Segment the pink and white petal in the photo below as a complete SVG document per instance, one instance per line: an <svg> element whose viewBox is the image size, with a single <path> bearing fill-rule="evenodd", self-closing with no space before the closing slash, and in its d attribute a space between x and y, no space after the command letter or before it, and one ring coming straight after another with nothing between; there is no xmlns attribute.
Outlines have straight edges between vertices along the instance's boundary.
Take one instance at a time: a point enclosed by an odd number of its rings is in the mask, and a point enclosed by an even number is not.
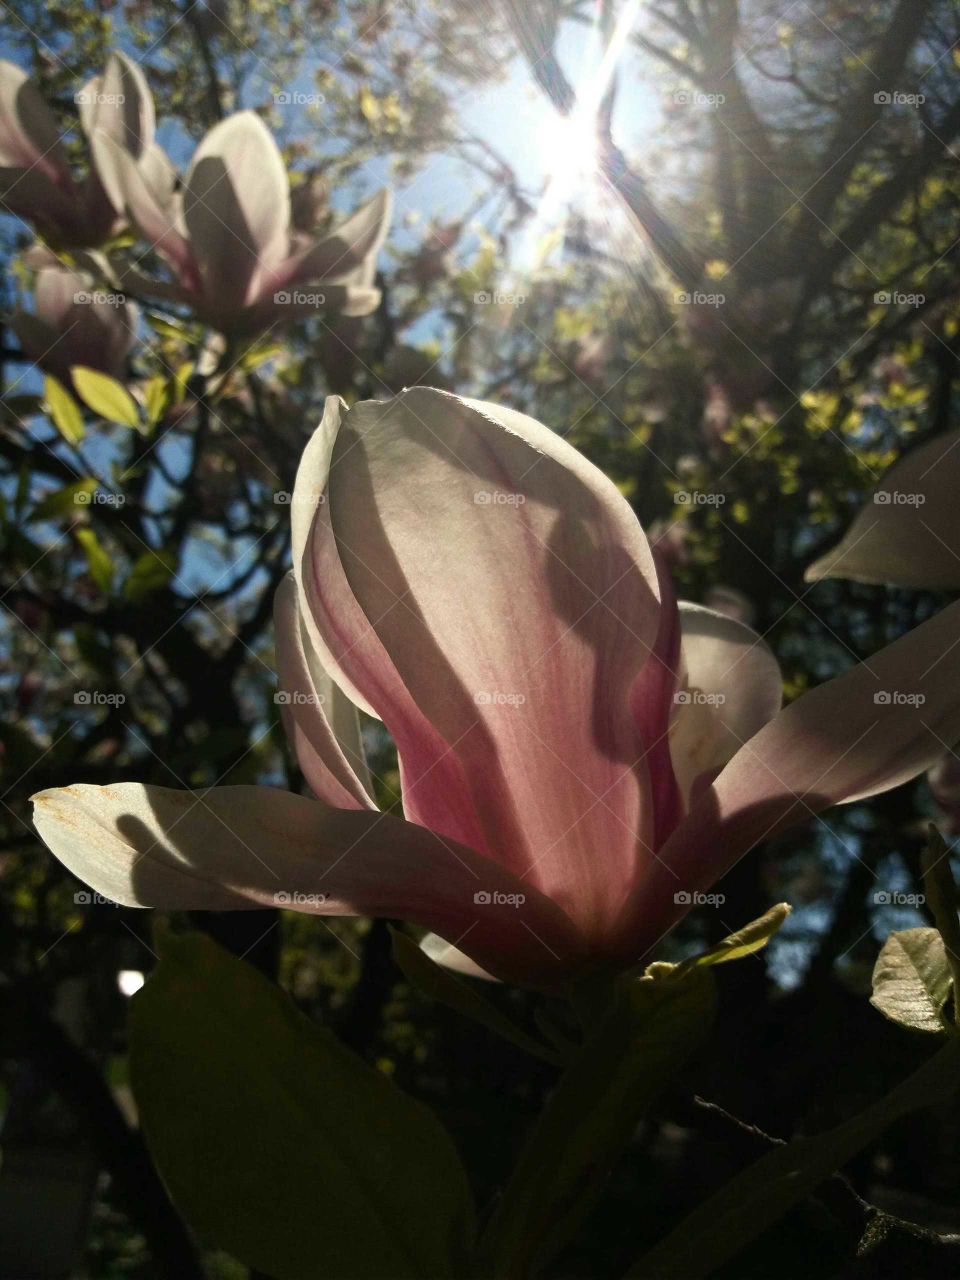
<svg viewBox="0 0 960 1280"><path fill-rule="evenodd" d="M209 131L199 145L183 181L182 212L192 250L199 265L207 295L223 307L242 306L255 301L263 273L270 273L285 255L289 237L290 202L287 176L279 150L262 120L253 111L242 111L227 118Z"/></svg>
<svg viewBox="0 0 960 1280"><path fill-rule="evenodd" d="M416 387L385 403L363 402L346 413L330 450L327 502L318 507L304 571L305 593L339 684L358 688L397 741L406 816L496 858L559 902L596 946L604 946L633 889L639 855L654 833L643 743L630 708L630 690L657 642L660 608L656 570L644 534L624 498L607 478L553 432L523 414ZM314 478L321 474L319 451L312 460ZM330 449L331 422L323 435Z"/></svg>
<svg viewBox="0 0 960 1280"><path fill-rule="evenodd" d="M55 185L70 184L70 173L56 121L40 91L20 68L7 61L0 60L0 168L25 170L41 174Z"/></svg>
<svg viewBox="0 0 960 1280"><path fill-rule="evenodd" d="M110 55L104 74L86 87L94 92L93 103L89 99L81 105L81 122L88 139L96 129L101 129L135 158L139 158L153 143L155 128L155 115L152 95L141 68L124 53L117 51Z"/></svg>
<svg viewBox="0 0 960 1280"><path fill-rule="evenodd" d="M643 667L631 691L631 706L644 748L644 760L650 780L650 799L654 815L653 848L658 848L682 816L682 799L671 757L669 730L674 707L673 696L676 687L681 643L680 617L671 575L665 558L654 548L653 553L658 575L661 606L658 632L654 650Z"/></svg>
<svg viewBox="0 0 960 1280"><path fill-rule="evenodd" d="M457 973L490 981L497 981L492 975L480 966L469 956L436 934L428 933L421 939L420 948L431 960L445 968Z"/></svg>
<svg viewBox="0 0 960 1280"><path fill-rule="evenodd" d="M139 163L103 131L96 130L90 140L97 176L114 207L123 210L150 243L177 271L184 283L196 284L197 273L189 245L176 228L174 212L167 192L162 189L155 190L148 178L152 171Z"/></svg>
<svg viewBox="0 0 960 1280"><path fill-rule="evenodd" d="M958 601L866 661L801 696L750 739L695 801L690 812L649 867L637 936L639 945L649 945L689 908L676 900L676 894L706 890L756 844L831 807L882 793L915 777L936 762L947 744L960 740L960 605Z"/></svg>
<svg viewBox="0 0 960 1280"><path fill-rule="evenodd" d="M89 294L92 287L90 279L86 275L57 266L41 269L37 274L34 290L34 312L42 321L56 329L62 326L67 314L76 303L77 294Z"/></svg>
<svg viewBox="0 0 960 1280"><path fill-rule="evenodd" d="M680 674L670 732L670 754L686 810L698 783L711 782L716 772L730 761L737 751L780 711L782 700L782 678L777 660L763 639L742 622L699 605L683 602L679 605L681 633Z"/></svg>
<svg viewBox="0 0 960 1280"><path fill-rule="evenodd" d="M106 787L84 785L46 790L34 796L36 829L53 853L73 872L101 894L124 905L213 911L278 905L319 915L365 915L398 917L433 930L462 948L498 977L534 983L554 982L583 960L573 926L557 906L478 854L400 819L371 811L333 809L311 799L268 788L237 786L195 792L123 783ZM524 895L523 902L496 902L496 895Z"/></svg>
<svg viewBox="0 0 960 1280"><path fill-rule="evenodd" d="M379 305L381 294L380 289L323 282L285 295L285 300L277 301L276 294L261 290L261 298L253 305L227 312L218 319L233 332L240 334L255 334L268 330L272 331L302 319L316 316L361 317L371 314Z"/></svg>
<svg viewBox="0 0 960 1280"><path fill-rule="evenodd" d="M138 165L146 183L153 192L158 204L167 209L172 209L178 178L177 170L163 148L154 143L145 149L138 161Z"/></svg>
<svg viewBox="0 0 960 1280"><path fill-rule="evenodd" d="M274 602L275 637L279 685L284 722L305 778L315 795L327 804L342 808L377 808L370 796L370 785L356 708L334 684L311 649L309 637L304 634L295 578L290 573L278 587Z"/></svg>
<svg viewBox="0 0 960 1280"><path fill-rule="evenodd" d="M806 581L817 581L826 578L844 578L871 584L888 583L904 587L936 590L960 588L960 521L957 517L957 504L960 493L960 430L938 435L910 452L892 467L838 545L806 569Z"/></svg>
<svg viewBox="0 0 960 1280"><path fill-rule="evenodd" d="M369 287L373 283L375 259L388 231L392 209L392 195L385 187L336 228L329 236L284 260L265 278L264 292L269 294L299 284L324 281L349 283L359 287Z"/></svg>

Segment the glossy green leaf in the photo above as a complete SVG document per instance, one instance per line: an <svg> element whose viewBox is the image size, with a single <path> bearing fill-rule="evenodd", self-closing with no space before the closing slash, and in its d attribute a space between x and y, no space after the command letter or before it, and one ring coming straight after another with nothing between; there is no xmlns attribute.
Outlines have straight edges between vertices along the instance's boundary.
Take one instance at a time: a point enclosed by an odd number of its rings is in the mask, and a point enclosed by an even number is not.
<svg viewBox="0 0 960 1280"><path fill-rule="evenodd" d="M829 1131L774 1148L708 1198L673 1231L627 1273L626 1280L705 1280L742 1251L745 1247L896 1120L916 1110L946 1101L960 1085L960 1040L953 1040L886 1096L851 1119Z"/></svg>
<svg viewBox="0 0 960 1280"><path fill-rule="evenodd" d="M535 1057L555 1065L560 1060L554 1051L518 1027L493 1004L482 995L470 981L437 964L407 935L391 928L394 959L409 983L426 996L476 1022Z"/></svg>
<svg viewBox="0 0 960 1280"><path fill-rule="evenodd" d="M709 1031L715 1010L715 983L708 969L696 968L680 975L673 967L620 984L604 1015L573 1058L536 1123L482 1243L482 1255L498 1278L520 1280L535 1275L573 1234L594 1203L611 1168L628 1144L645 1110Z"/></svg>
<svg viewBox="0 0 960 1280"><path fill-rule="evenodd" d="M135 401L123 385L108 375L91 368L76 366L70 372L78 395L91 411L109 421L134 428L140 427L140 416Z"/></svg>
<svg viewBox="0 0 960 1280"><path fill-rule="evenodd" d="M176 556L168 550L157 551L150 549L142 554L135 562L123 586L123 593L126 598L134 602L138 602L153 592L166 586L176 570Z"/></svg>
<svg viewBox="0 0 960 1280"><path fill-rule="evenodd" d="M84 527L76 530L75 535L85 553L90 574L97 586L104 592L109 592L112 587L115 566L109 554L103 547L92 528Z"/></svg>
<svg viewBox="0 0 960 1280"><path fill-rule="evenodd" d="M160 966L131 1004L131 1077L147 1142L173 1199L199 1237L277 1280L367 1280L375 1275L399 1280L463 1276L472 1234L472 1207L464 1173L451 1141L428 1109L411 1099L296 1009L291 1000L255 969L218 948L206 935L163 936Z"/></svg>
<svg viewBox="0 0 960 1280"><path fill-rule="evenodd" d="M892 1021L906 1027L926 1032L941 1033L945 1031L944 1008L951 991L951 972L941 935L936 928L922 927L891 933L881 949L874 968L871 1004Z"/></svg>
<svg viewBox="0 0 960 1280"><path fill-rule="evenodd" d="M64 439L71 445L79 443L84 438L84 425L80 408L67 389L54 377L47 375L44 380L44 401L51 420Z"/></svg>

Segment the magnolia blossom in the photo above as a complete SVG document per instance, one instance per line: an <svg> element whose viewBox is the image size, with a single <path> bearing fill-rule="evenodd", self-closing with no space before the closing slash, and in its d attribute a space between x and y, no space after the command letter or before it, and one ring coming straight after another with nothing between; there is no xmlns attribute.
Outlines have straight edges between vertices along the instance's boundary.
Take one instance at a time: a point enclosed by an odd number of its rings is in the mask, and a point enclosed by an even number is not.
<svg viewBox="0 0 960 1280"><path fill-rule="evenodd" d="M960 588L960 430L938 435L907 453L887 473L838 545L808 568L806 575L808 582L828 578L843 578L868 583L887 583L909 588L944 589Z"/></svg>
<svg viewBox="0 0 960 1280"><path fill-rule="evenodd" d="M345 406L333 397L302 458L291 506L294 569L275 600L277 655L285 721L312 798L248 785L193 792L131 783L57 788L35 796L37 829L56 856L101 893L129 905L218 910L278 904L313 913L398 916L433 932L426 948L449 965L533 984L554 984L589 968L627 966L639 960L724 872L758 842L837 803L870 796L921 773L960 732L960 603L781 711L781 677L769 648L742 623L699 606L678 605L630 506L611 482L557 434L516 411L415 387L388 401ZM366 781L356 707L381 719L397 745L405 819L377 812Z"/></svg>
<svg viewBox="0 0 960 1280"><path fill-rule="evenodd" d="M93 368L122 381L127 357L136 337L138 308L123 297L98 288L90 275L56 266L47 266L38 271L34 289L34 310L32 314L20 310L13 315L12 326L25 353L38 365L64 382L68 382L71 369L78 365Z"/></svg>
<svg viewBox="0 0 960 1280"><path fill-rule="evenodd" d="M94 168L81 182L73 178L55 118L38 89L21 69L11 63L0 60L0 207L33 223L48 241L60 248L89 248L102 244L120 229L122 206L110 199ZM154 142L155 116L151 93L139 68L124 53L113 53L103 74L90 80L76 96L82 129L89 141L96 132L107 138L153 183L168 163Z"/></svg>
<svg viewBox="0 0 960 1280"><path fill-rule="evenodd" d="M110 195L169 265L175 279L171 282L151 281L130 270L119 274L120 285L189 306L198 318L227 334L250 334L297 317L329 310L348 315L366 315L377 306L380 295L373 285L376 254L386 234L390 213L389 192L382 190L328 236L315 241L292 224L289 184L280 151L260 117L244 110L215 125L199 144L180 190L175 192L169 171L154 181L108 133L96 133L92 142L98 170Z"/></svg>

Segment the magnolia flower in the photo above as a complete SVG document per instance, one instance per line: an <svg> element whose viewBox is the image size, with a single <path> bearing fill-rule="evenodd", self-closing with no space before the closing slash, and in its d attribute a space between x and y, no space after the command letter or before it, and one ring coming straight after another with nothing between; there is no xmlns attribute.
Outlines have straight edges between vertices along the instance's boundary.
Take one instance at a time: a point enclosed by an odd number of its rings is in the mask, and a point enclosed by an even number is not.
<svg viewBox="0 0 960 1280"><path fill-rule="evenodd" d="M122 206L112 203L94 169L79 183L72 175L56 121L39 90L16 65L0 60L0 207L33 223L48 241L60 248L88 248L100 245L119 230ZM82 129L89 141L96 132L110 138L115 146L152 181L165 164L163 154L153 141L155 124L153 100L141 71L124 53L113 53L102 76L93 77L76 96Z"/></svg>
<svg viewBox="0 0 960 1280"><path fill-rule="evenodd" d="M375 259L388 227L391 200L384 189L326 237L317 241L292 227L289 184L280 151L260 117L244 110L215 125L200 143L177 193L168 175L155 182L108 133L97 133L92 142L98 170L109 193L171 267L174 282L150 281L130 270L119 275L121 285L189 306L198 318L224 333L251 334L283 321L326 310L351 315L366 315L378 305L380 294L373 286Z"/></svg>
<svg viewBox="0 0 960 1280"><path fill-rule="evenodd" d="M57 266L49 266L38 271L34 289L34 310L32 314L19 310L13 317L12 326L26 355L38 365L65 383L69 382L71 369L78 365L93 368L122 381L127 357L136 337L139 309L121 296L97 289L91 276Z"/></svg>
<svg viewBox="0 0 960 1280"><path fill-rule="evenodd" d="M806 569L806 579L843 578L866 583L888 583L902 587L938 590L960 587L960 430L941 434L910 451L889 470L838 545Z"/></svg>
<svg viewBox="0 0 960 1280"><path fill-rule="evenodd" d="M418 387L389 400L345 407L333 397L302 458L291 506L294 569L275 601L277 654L286 726L313 798L268 788L233 786L195 792L129 783L59 788L36 795L35 825L53 853L96 890L123 904L194 910L280 905L317 914L398 916L433 932L426 949L452 966L534 984L554 984L591 967L632 965L728 869L756 843L837 803L867 797L917 775L960 735L960 603L877 654L780 711L780 672L767 646L743 624L698 606L677 606L634 514L614 484L559 436L519 412ZM377 812L366 783L354 706L380 718L397 743L405 819Z"/></svg>

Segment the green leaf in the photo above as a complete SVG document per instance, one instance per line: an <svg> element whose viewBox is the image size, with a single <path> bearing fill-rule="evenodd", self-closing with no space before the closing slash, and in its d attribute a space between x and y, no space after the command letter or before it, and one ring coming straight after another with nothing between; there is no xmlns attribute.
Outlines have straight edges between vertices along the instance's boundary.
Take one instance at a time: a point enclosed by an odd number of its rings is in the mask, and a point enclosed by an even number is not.
<svg viewBox="0 0 960 1280"><path fill-rule="evenodd" d="M555 1052L517 1026L467 981L435 962L407 935L391 928L393 957L409 983L426 996L476 1022L535 1057L555 1065L560 1060Z"/></svg>
<svg viewBox="0 0 960 1280"><path fill-rule="evenodd" d="M77 366L71 369L71 376L78 395L91 411L109 421L134 428L140 428L140 417L135 401L123 385L108 375L91 368Z"/></svg>
<svg viewBox="0 0 960 1280"><path fill-rule="evenodd" d="M146 419L150 426L155 426L162 416L166 408L169 394L168 378L164 375L156 375L147 381L144 393Z"/></svg>
<svg viewBox="0 0 960 1280"><path fill-rule="evenodd" d="M253 371L268 361L282 354L285 349L279 344L275 343L261 344L253 346L242 356L238 363L239 368L244 371Z"/></svg>
<svg viewBox="0 0 960 1280"><path fill-rule="evenodd" d="M158 551L151 549L142 554L135 562L124 584L123 593L126 598L134 602L138 602L153 592L166 586L176 569L176 555L167 549Z"/></svg>
<svg viewBox="0 0 960 1280"><path fill-rule="evenodd" d="M892 1021L906 1027L926 1032L943 1033L946 1029L943 1010L951 991L951 973L942 938L937 929L922 927L891 933L881 949L874 968L871 1004Z"/></svg>
<svg viewBox="0 0 960 1280"><path fill-rule="evenodd" d="M218 948L206 935L163 936L159 940L161 959L158 969L131 1004L131 1079L148 1145L173 1199L199 1237L277 1280L366 1280L375 1275L399 1280L463 1276L473 1230L473 1212L465 1176L451 1141L428 1109L411 1099L298 1011L290 999L255 969Z"/></svg>
<svg viewBox="0 0 960 1280"><path fill-rule="evenodd" d="M832 1130L776 1147L700 1204L698 1208L627 1273L626 1280L704 1280L736 1256L751 1242L896 1120L913 1111L947 1100L960 1084L960 1039L951 1041L907 1079L878 1102Z"/></svg>
<svg viewBox="0 0 960 1280"><path fill-rule="evenodd" d="M111 590L114 576L114 565L110 556L103 547L92 528L84 527L76 530L75 535L86 555L89 571L94 581L105 594Z"/></svg>
<svg viewBox="0 0 960 1280"><path fill-rule="evenodd" d="M84 426L81 412L73 397L59 381L50 375L46 375L44 381L44 400L48 414L63 438L72 446L78 443L84 438Z"/></svg>
<svg viewBox="0 0 960 1280"><path fill-rule="evenodd" d="M593 1204L613 1164L627 1146L642 1114L709 1030L715 1010L715 982L708 969L698 968L681 975L672 969L621 983L608 1009L570 1063L536 1123L481 1246L491 1271L503 1280L519 1280L536 1274L574 1232Z"/></svg>
<svg viewBox="0 0 960 1280"><path fill-rule="evenodd" d="M724 939L709 950L682 963L679 967L683 969L697 966L722 964L741 958L762 949L779 929L790 914L792 909L788 903L780 903L771 908L762 916Z"/></svg>
<svg viewBox="0 0 960 1280"><path fill-rule="evenodd" d="M97 481L92 477L86 476L44 497L36 506L30 514L30 519L45 520L65 516L71 518L77 516L78 508L88 506L91 495L97 490Z"/></svg>

